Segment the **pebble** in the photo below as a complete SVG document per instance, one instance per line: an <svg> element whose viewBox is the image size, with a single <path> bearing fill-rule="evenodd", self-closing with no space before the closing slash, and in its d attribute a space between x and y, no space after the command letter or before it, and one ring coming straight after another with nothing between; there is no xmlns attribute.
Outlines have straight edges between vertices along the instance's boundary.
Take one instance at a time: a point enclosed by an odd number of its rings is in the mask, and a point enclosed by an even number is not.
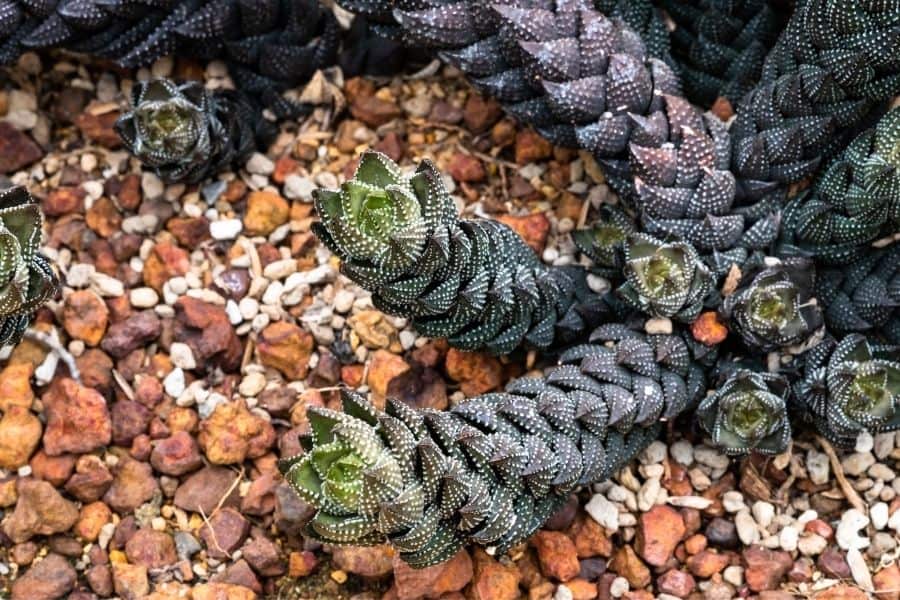
<svg viewBox="0 0 900 600"><path fill-rule="evenodd" d="M139 308L150 308L156 306L159 301L159 296L153 288L147 287L133 288L129 293L129 299L132 306Z"/></svg>
<svg viewBox="0 0 900 600"><path fill-rule="evenodd" d="M766 528L771 524L775 514L774 506L771 503L763 501L757 501L751 506L751 511L756 521L761 527Z"/></svg>
<svg viewBox="0 0 900 600"><path fill-rule="evenodd" d="M867 474L874 479L885 481L893 481L896 477L894 471L886 465L882 463L875 463L868 469Z"/></svg>
<svg viewBox="0 0 900 600"><path fill-rule="evenodd" d="M566 585L562 584L557 587L552 600L573 600L574 596L571 590Z"/></svg>
<svg viewBox="0 0 900 600"><path fill-rule="evenodd" d="M828 540L817 534L813 533L811 534L806 534L799 539L797 546L801 554L807 556L817 556L823 552L828 546Z"/></svg>
<svg viewBox="0 0 900 600"><path fill-rule="evenodd" d="M872 524L877 530L882 530L887 526L889 518L889 506L884 502L879 502L871 506L869 514Z"/></svg>
<svg viewBox="0 0 900 600"><path fill-rule="evenodd" d="M242 380L239 386L238 390L241 395L247 397L253 397L259 394L264 389L266 382L266 378L262 373L256 372L249 372Z"/></svg>
<svg viewBox="0 0 900 600"><path fill-rule="evenodd" d="M594 495L585 507L586 512L598 523L606 529L610 531L616 531L619 526L619 512L616 506L609 501L606 497L599 493Z"/></svg>
<svg viewBox="0 0 900 600"><path fill-rule="evenodd" d="M173 342L170 346L170 357L174 366L179 368L188 370L196 368L197 364L191 348L187 344L179 342Z"/></svg>
<svg viewBox="0 0 900 600"><path fill-rule="evenodd" d="M216 221L210 223L210 234L214 240L231 240L236 238L241 232L243 228L243 222L239 219L225 219Z"/></svg>
<svg viewBox="0 0 900 600"><path fill-rule="evenodd" d="M847 551L846 560L854 580L863 590L870 591L874 590L874 587L871 574L861 553L858 548L851 548Z"/></svg>
<svg viewBox="0 0 900 600"><path fill-rule="evenodd" d="M842 549L847 550L851 548L860 549L864 549L869 545L870 541L867 537L860 535L859 531L868 525L871 519L854 507L844 512L836 530L836 539L838 544Z"/></svg>
<svg viewBox="0 0 900 600"><path fill-rule="evenodd" d="M245 166L249 173L257 175L269 175L273 173L275 169L275 165L273 161L263 154L256 151L248 160Z"/></svg>
<svg viewBox="0 0 900 600"><path fill-rule="evenodd" d="M285 278L297 271L297 261L292 258L273 261L266 266L263 271L263 275L270 280L276 280Z"/></svg>
<svg viewBox="0 0 900 600"><path fill-rule="evenodd" d="M180 368L175 368L167 375L163 381L163 386L166 393L173 398L178 398L184 392L186 384L185 380L184 371Z"/></svg>
<svg viewBox="0 0 900 600"><path fill-rule="evenodd" d="M312 201L312 194L316 187L315 183L308 178L297 174L291 174L285 179L283 191L286 199L298 199L307 202Z"/></svg>
<svg viewBox="0 0 900 600"><path fill-rule="evenodd" d="M610 595L616 598L622 597L625 593L629 591L629 585L628 580L623 577L616 577L612 582L609 589Z"/></svg>
<svg viewBox="0 0 900 600"><path fill-rule="evenodd" d="M657 440L653 442L639 454L638 458L641 464L646 465L655 465L663 462L667 454L667 449L666 444L661 441Z"/></svg>
<svg viewBox="0 0 900 600"><path fill-rule="evenodd" d="M817 485L823 485L828 483L830 472L830 463L827 455L812 449L807 453L806 462L806 466L809 477L812 482Z"/></svg>
<svg viewBox="0 0 900 600"><path fill-rule="evenodd" d="M672 333L673 327L672 321L667 318L651 318L646 321L644 328L646 333L652 335L667 335Z"/></svg>
<svg viewBox="0 0 900 600"><path fill-rule="evenodd" d="M864 431L858 435L854 448L857 453L867 453L872 451L874 447L874 438L871 433Z"/></svg>
<svg viewBox="0 0 900 600"><path fill-rule="evenodd" d="M145 200L157 200L163 196L165 189L164 183L162 181L157 175L149 171L143 171L141 178L141 187Z"/></svg>
<svg viewBox="0 0 900 600"><path fill-rule="evenodd" d="M334 309L337 313L346 314L351 310L355 299L355 294L348 290L340 290L335 295L333 303Z"/></svg>
<svg viewBox="0 0 900 600"><path fill-rule="evenodd" d="M694 449L694 459L699 463L715 469L725 469L729 466L730 462L729 458L724 454L717 450L706 446L702 446Z"/></svg>
<svg viewBox="0 0 900 600"><path fill-rule="evenodd" d="M856 452L844 458L841 464L846 474L854 477L862 474L876 462L874 455L869 452Z"/></svg>
<svg viewBox="0 0 900 600"><path fill-rule="evenodd" d="M789 552L792 552L797 549L799 540L799 532L794 526L786 526L781 531L779 535L779 544L782 549Z"/></svg>
<svg viewBox="0 0 900 600"><path fill-rule="evenodd" d="M756 522L753 518L749 510L744 509L737 512L734 518L735 524L739 538L744 545L749 545L759 542L760 536Z"/></svg>
<svg viewBox="0 0 900 600"><path fill-rule="evenodd" d="M727 512L734 513L743 510L747 508L744 502L743 495L739 492L733 490L724 493L722 497L722 502L723 506Z"/></svg>
<svg viewBox="0 0 900 600"><path fill-rule="evenodd" d="M726 582L738 587L742 586L744 581L744 568L737 565L733 565L726 567L722 573L723 578Z"/></svg>
<svg viewBox="0 0 900 600"><path fill-rule="evenodd" d="M678 440L669 447L669 452L674 460L684 466L690 466L694 460L694 453L692 444L685 440Z"/></svg>
<svg viewBox="0 0 900 600"><path fill-rule="evenodd" d="M237 304L240 316L245 320L252 320L259 312L259 303L256 299L249 297L245 297Z"/></svg>
<svg viewBox="0 0 900 600"><path fill-rule="evenodd" d="M713 504L713 500L699 496L670 496L666 501L670 504L677 507L690 508L700 510L704 510Z"/></svg>
<svg viewBox="0 0 900 600"><path fill-rule="evenodd" d="M650 510L654 505L661 488L660 480L657 478L653 478L647 480L641 487L637 493L637 505L639 510L644 511Z"/></svg>

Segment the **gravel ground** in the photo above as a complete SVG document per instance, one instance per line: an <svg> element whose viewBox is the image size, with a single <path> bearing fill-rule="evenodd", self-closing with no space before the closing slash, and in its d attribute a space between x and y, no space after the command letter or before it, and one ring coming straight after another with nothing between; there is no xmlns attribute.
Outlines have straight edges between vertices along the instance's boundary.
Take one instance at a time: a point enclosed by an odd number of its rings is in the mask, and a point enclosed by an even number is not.
<svg viewBox="0 0 900 600"><path fill-rule="evenodd" d="M334 406L339 383L366 390L377 403L394 394L415 405L443 409L544 364L533 353L501 359L449 350L443 342L418 337L403 321L375 312L366 293L338 274L336 262L310 234L312 189L335 186L351 173L359 151L374 146L397 160L432 158L444 169L461 210L469 215L498 217L519 231L548 264L576 262L568 235L601 202L615 202L592 158L555 147L503 117L497 105L476 95L451 71L385 82L344 81L338 72L319 75L302 94L321 105L305 122L286 124L270 150L206 186L165 185L122 153L112 127L132 82L126 72L68 57L26 56L4 76L0 98L0 171L38 196L47 215L45 252L60 267L63 295L38 314L35 327L74 355L80 383L59 356L28 340L12 350L0 373L0 596L17 600L111 598L223 600L255 598L514 599L785 598L900 598L897 539L900 528L900 478L896 477L900 438L892 434L861 438L854 453L839 454L817 437L800 435L789 453L770 459L730 460L678 426L612 480L582 491L529 542L503 558L473 548L434 568L414 572L395 559L388 547L330 549L302 538L300 525L311 509L293 495L277 474L275 460L298 451L297 434L307 429L306 406ZM209 86L229 86L223 66L164 61L139 74L205 78Z"/></svg>

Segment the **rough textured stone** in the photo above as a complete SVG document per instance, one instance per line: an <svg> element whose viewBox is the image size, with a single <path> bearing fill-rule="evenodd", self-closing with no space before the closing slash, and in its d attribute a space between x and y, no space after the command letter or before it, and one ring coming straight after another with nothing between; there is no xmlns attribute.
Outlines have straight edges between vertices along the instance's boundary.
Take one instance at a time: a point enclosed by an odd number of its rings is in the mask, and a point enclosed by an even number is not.
<svg viewBox="0 0 900 600"><path fill-rule="evenodd" d="M395 556L393 568L395 588L398 600L417 600L421 598L439 598L443 595L462 590L473 578L473 562L468 552L464 548L447 562L423 569L414 569Z"/></svg>
<svg viewBox="0 0 900 600"><path fill-rule="evenodd" d="M14 470L26 464L40 441L42 430L41 424L37 417L29 410L20 406L10 406L0 419L0 468Z"/></svg>
<svg viewBox="0 0 900 600"><path fill-rule="evenodd" d="M166 532L145 528L136 532L126 543L125 551L130 563L144 566L150 569L159 568L174 564L177 560L175 545L172 537Z"/></svg>
<svg viewBox="0 0 900 600"><path fill-rule="evenodd" d="M88 346L96 346L101 342L109 321L109 310L101 298L94 292L90 290L77 290L66 297L63 308L63 324L66 331L71 337L84 341Z"/></svg>
<svg viewBox="0 0 900 600"><path fill-rule="evenodd" d="M104 501L115 511L121 514L126 514L131 512L142 504L150 499L158 488L158 481L153 477L151 465L129 458L125 458L120 461L115 470L115 476L112 484L104 496Z"/></svg>
<svg viewBox="0 0 900 600"><path fill-rule="evenodd" d="M19 479L17 486L17 500L14 511L3 523L3 532L15 543L24 542L36 535L48 535L68 531L78 520L79 512L75 504L65 499L48 482L28 479Z"/></svg>
<svg viewBox="0 0 900 600"><path fill-rule="evenodd" d="M335 548L332 555L335 565L339 568L349 573L353 573L365 577L376 578L384 576L392 572L394 552L390 546L386 545L376 545L378 546L360 547L347 546Z"/></svg>
<svg viewBox="0 0 900 600"><path fill-rule="evenodd" d="M214 464L233 464L242 462L248 458L253 459L261 456L275 443L275 432L271 423L250 412L243 400L218 405L209 419L201 422L198 440L200 445L209 461Z"/></svg>
<svg viewBox="0 0 900 600"><path fill-rule="evenodd" d="M227 558L233 552L239 548L246 538L249 532L250 524L239 512L231 508L225 508L212 515L200 530L200 536L206 546L208 555L217 559Z"/></svg>
<svg viewBox="0 0 900 600"><path fill-rule="evenodd" d="M576 548L571 539L561 532L555 531L547 531L541 530L530 540L537 552L542 572L546 575L561 581L567 581L577 576L580 570Z"/></svg>
<svg viewBox="0 0 900 600"><path fill-rule="evenodd" d="M649 564L655 566L661 566L667 563L672 556L677 545L684 536L686 529L683 518L678 511L668 505L656 505L646 512L641 514L638 521L637 536L635 542L635 548L638 554Z"/></svg>
<svg viewBox="0 0 900 600"><path fill-rule="evenodd" d="M290 380L302 380L307 376L309 369L309 360L314 344L314 339L310 333L291 323L280 321L268 326L261 332L257 347L261 363L277 370Z"/></svg>
<svg viewBox="0 0 900 600"><path fill-rule="evenodd" d="M213 466L204 468L190 476L178 486L173 501L174 505L185 510L210 515L216 508L221 498L225 497L222 506L227 507L239 507L240 501L239 486L235 485L236 474L227 468Z"/></svg>
<svg viewBox="0 0 900 600"><path fill-rule="evenodd" d="M53 384L42 398L45 408L47 423L43 439L43 449L50 456L56 456L68 452L80 454L87 453L109 444L112 436L112 424L105 399L97 391L80 385L72 379L64 378Z"/></svg>
<svg viewBox="0 0 900 600"><path fill-rule="evenodd" d="M73 589L77 579L76 571L65 558L57 554L50 554L35 564L12 584L10 591L10 600L55 600L64 596Z"/></svg>
<svg viewBox="0 0 900 600"><path fill-rule="evenodd" d="M158 471L169 476L180 476L198 469L204 465L197 442L189 433L180 430L171 436L156 443L150 457L151 465Z"/></svg>

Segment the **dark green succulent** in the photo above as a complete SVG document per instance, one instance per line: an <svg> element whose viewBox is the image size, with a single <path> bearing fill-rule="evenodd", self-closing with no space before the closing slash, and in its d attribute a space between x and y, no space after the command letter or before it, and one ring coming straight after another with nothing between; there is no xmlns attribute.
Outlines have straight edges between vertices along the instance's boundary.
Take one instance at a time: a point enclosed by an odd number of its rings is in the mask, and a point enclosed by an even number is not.
<svg viewBox="0 0 900 600"><path fill-rule="evenodd" d="M624 264L624 251L625 243L629 236L635 232L635 226L633 220L624 212L615 206L603 204L589 227L572 231L573 241L580 252L590 259L592 272L605 277L616 280L621 279L621 275Z"/></svg>
<svg viewBox="0 0 900 600"><path fill-rule="evenodd" d="M466 221L457 219L455 206L438 171L430 161L422 161L413 175L404 175L397 164L378 152L365 152L354 176L337 190L316 190L315 205L322 222L314 226L315 233L342 261L342 270L346 275L373 293L373 303L383 311L412 319L416 329L424 335L448 338L451 344L464 349L484 348L496 354L508 353L524 342L543 349L582 333L590 322L596 323L605 306L586 286L586 271L578 267L549 267L541 263L534 251L507 226L495 221Z"/></svg>
<svg viewBox="0 0 900 600"><path fill-rule="evenodd" d="M196 183L230 165L244 162L257 147L253 127L261 118L240 93L226 91L210 92L200 83L191 81L179 85L167 79L158 79L148 82L137 82L132 89L132 109L120 117L116 124L116 129L126 148L147 166L153 169L166 182Z"/></svg>
<svg viewBox="0 0 900 600"><path fill-rule="evenodd" d="M730 328L740 335L747 347L758 352L768 352L781 348L801 345L821 329L823 322L822 310L812 295L815 270L811 262L803 260L782 262L778 261L776 265L751 270L746 274L735 293L725 298L719 309L723 319L728 323Z"/></svg>
<svg viewBox="0 0 900 600"><path fill-rule="evenodd" d="M710 273L692 246L683 242L665 243L645 234L634 234L627 240L625 247L625 262L624 273L627 281L617 291L624 300L635 308L653 317L673 318L688 323L696 319L702 309L704 300L712 286Z"/></svg>
<svg viewBox="0 0 900 600"><path fill-rule="evenodd" d="M359 545L389 542L412 567L424 567L451 558L464 544L473 543L494 547L499 554L533 534L565 502L576 487L608 478L655 438L663 420L670 419L698 400L706 387L702 369L693 363L689 345L678 335L646 336L617 325L608 325L593 332L594 343L578 346L561 355L560 364L542 377L523 378L510 383L504 392L477 396L446 411L416 410L397 400L388 399L386 412L376 410L361 396L343 391L343 413L321 408L309 408L311 435L304 443L307 452L279 463L287 481L317 512L307 527L312 537L325 543Z"/></svg>
<svg viewBox="0 0 900 600"><path fill-rule="evenodd" d="M831 442L847 447L852 447L859 433L866 431L874 433L900 429L900 353L896 346L877 346L860 334L850 334L839 342L830 338L810 351L805 358L804 377L795 384L796 397L802 402L800 416L811 421Z"/></svg>
<svg viewBox="0 0 900 600"><path fill-rule="evenodd" d="M13 187L0 193L0 345L16 343L21 339L34 312L57 293L59 288L58 280L48 261L40 252L43 218L38 204L23 187Z"/></svg>
<svg viewBox="0 0 900 600"><path fill-rule="evenodd" d="M764 454L777 454L786 450L791 438L791 429L787 413L787 403L791 388L786 378L774 374L743 369L737 369L729 374L722 384L703 400L697 410L698 421L717 446L727 454L745 454L752 451Z"/></svg>

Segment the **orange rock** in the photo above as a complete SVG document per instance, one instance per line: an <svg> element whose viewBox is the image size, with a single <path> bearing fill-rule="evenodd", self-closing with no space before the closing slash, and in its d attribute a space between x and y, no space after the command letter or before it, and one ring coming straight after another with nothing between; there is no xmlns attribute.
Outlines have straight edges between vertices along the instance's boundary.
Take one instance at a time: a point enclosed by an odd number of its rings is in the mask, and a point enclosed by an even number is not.
<svg viewBox="0 0 900 600"><path fill-rule="evenodd" d="M112 519L112 512L106 504L101 501L96 501L82 506L78 520L74 527L74 533L86 541L93 542L97 540L102 527Z"/></svg>
<svg viewBox="0 0 900 600"><path fill-rule="evenodd" d="M466 396L475 396L497 388L501 385L502 368L498 359L485 353L465 352L452 347L447 354L445 362L445 367L450 378L460 383L460 388Z"/></svg>
<svg viewBox="0 0 900 600"><path fill-rule="evenodd" d="M546 246L550 225L549 218L543 213L530 214L532 215L523 216L501 215L497 219L511 228L539 255L543 252Z"/></svg>
<svg viewBox="0 0 900 600"><path fill-rule="evenodd" d="M256 349L263 365L277 369L287 378L293 380L302 380L307 376L309 369L309 361L314 345L314 340L311 334L294 324L284 321L278 321L267 326L260 334Z"/></svg>
<svg viewBox="0 0 900 600"><path fill-rule="evenodd" d="M625 545L617 550L609 564L609 568L614 572L628 580L631 587L637 589L643 588L649 585L651 581L651 575L650 571L637 555L630 545Z"/></svg>
<svg viewBox="0 0 900 600"><path fill-rule="evenodd" d="M40 441L42 429L41 421L26 408L14 405L9 407L0 420L0 468L14 470L26 464Z"/></svg>
<svg viewBox="0 0 900 600"><path fill-rule="evenodd" d="M7 508L14 505L18 498L18 493L16 489L16 483L17 479L14 477L10 477L4 480L0 480L0 508Z"/></svg>
<svg viewBox="0 0 900 600"><path fill-rule="evenodd" d="M701 534L694 534L685 540L685 550L690 554L696 554L706 549L708 542L706 537Z"/></svg>
<svg viewBox="0 0 900 600"><path fill-rule="evenodd" d="M25 542L36 535L50 535L67 531L75 524L79 516L79 512L75 504L63 498L57 490L48 482L31 479L19 479L17 486L18 496L14 511L2 524L3 532L15 543Z"/></svg>
<svg viewBox="0 0 900 600"><path fill-rule="evenodd" d="M469 593L471 600L515 600L520 598L519 588L520 574L514 566L504 566L480 548L476 548L474 552L474 577Z"/></svg>
<svg viewBox="0 0 900 600"><path fill-rule="evenodd" d="M687 559L687 565L692 574L701 578L709 578L720 572L729 565L730 560L728 556L724 554L720 554L712 550L702 550Z"/></svg>
<svg viewBox="0 0 900 600"><path fill-rule="evenodd" d="M341 381L346 385L352 388L356 388L362 385L365 369L364 365L355 364L351 365L342 365L341 370Z"/></svg>
<svg viewBox="0 0 900 600"><path fill-rule="evenodd" d="M691 326L692 334L696 340L709 346L714 346L724 341L728 335L728 328L719 320L718 315L715 311L708 311L701 314L694 322Z"/></svg>
<svg viewBox="0 0 900 600"><path fill-rule="evenodd" d="M364 310L351 316L347 321L350 326L361 342L371 349L388 349L397 354L402 351L399 341L397 329L387 320L382 312L377 310Z"/></svg>
<svg viewBox="0 0 900 600"><path fill-rule="evenodd" d="M288 175L290 175L297 171L300 164L289 155L282 155L275 163L275 169L272 175L272 179L279 184L283 184Z"/></svg>
<svg viewBox="0 0 900 600"><path fill-rule="evenodd" d="M640 515L638 524L635 548L639 555L648 563L654 566L661 566L665 564L672 558L675 548L684 535L686 530L683 518L678 511L668 505L657 505L647 512Z"/></svg>
<svg viewBox="0 0 900 600"><path fill-rule="evenodd" d="M83 188L70 186L58 187L50 191L47 197L42 203L42 207L45 215L50 216L61 216L70 213L79 212L83 210L86 193Z"/></svg>
<svg viewBox="0 0 900 600"><path fill-rule="evenodd" d="M900 568L895 562L890 565L882 569L873 575L873 581L875 590L875 594L878 600L900 600Z"/></svg>
<svg viewBox="0 0 900 600"><path fill-rule="evenodd" d="M779 584L793 564L793 560L787 552L770 550L758 545L745 549L742 554L746 566L745 573L745 579L750 589L756 592L776 589Z"/></svg>
<svg viewBox="0 0 900 600"><path fill-rule="evenodd" d="M30 408L34 400L34 394L31 386L30 379L34 372L34 364L24 362L10 364L0 371L0 412L7 412L11 406L19 406L25 408Z"/></svg>
<svg viewBox="0 0 900 600"><path fill-rule="evenodd" d="M550 157L552 153L552 146L549 142L534 131L530 129L526 129L518 132L516 136L515 145L515 160L517 164L523 165L545 159Z"/></svg>
<svg viewBox="0 0 900 600"><path fill-rule="evenodd" d="M467 129L476 134L486 131L503 116L503 111L499 104L495 99L475 93L470 93L463 110L463 118L466 125Z"/></svg>
<svg viewBox="0 0 900 600"><path fill-rule="evenodd" d="M540 530L531 540L537 552L542 572L548 576L564 582L576 577L581 572L575 545L570 538L561 532Z"/></svg>
<svg viewBox="0 0 900 600"><path fill-rule="evenodd" d="M48 456L44 450L40 450L31 458L30 463L32 470L32 474L35 478L47 481L57 488L62 486L71 475L74 469L76 458L73 454L64 454L52 457Z"/></svg>
<svg viewBox="0 0 900 600"><path fill-rule="evenodd" d="M169 278L185 275L189 269L189 253L185 250L168 242L160 242L154 246L144 264L142 275L145 284L161 294L163 285Z"/></svg>
<svg viewBox="0 0 900 600"><path fill-rule="evenodd" d="M460 152L456 152L451 158L446 168L447 172L457 181L471 183L484 181L487 175L482 161L476 157Z"/></svg>
<svg viewBox="0 0 900 600"><path fill-rule="evenodd" d="M288 221L290 210L290 205L286 200L276 193L267 191L254 191L248 196L246 213L243 220L245 232L251 235L268 235L277 228Z"/></svg>
<svg viewBox="0 0 900 600"><path fill-rule="evenodd" d="M857 587L847 584L839 584L828 588L816 594L813 598L815 600L867 600L868 595Z"/></svg>
<svg viewBox="0 0 900 600"><path fill-rule="evenodd" d="M395 101L384 98L377 94L373 85L367 81L363 81L359 78L355 78L346 82L345 89L350 105L350 111L353 117L363 122L370 127L379 127L392 120L400 117L404 114Z"/></svg>
<svg viewBox="0 0 900 600"><path fill-rule="evenodd" d="M53 384L42 397L47 418L46 428L43 437L44 451L50 456L56 456L68 452L79 454L87 453L109 444L112 436L112 425L105 398L96 390L82 386L70 378L62 378Z"/></svg>
<svg viewBox="0 0 900 600"><path fill-rule="evenodd" d="M318 563L318 561L314 553L307 551L299 552L295 551L290 553L289 557L289 561L288 573L289 577L296 578L304 577L312 573Z"/></svg>
<svg viewBox="0 0 900 600"><path fill-rule="evenodd" d="M97 346L102 339L108 325L109 317L109 310L101 297L91 290L78 290L66 297L63 309L63 325L66 331L72 338L84 341L88 346Z"/></svg>
<svg viewBox="0 0 900 600"><path fill-rule="evenodd" d="M581 515L575 519L569 533L575 544L576 550L579 558L589 558L597 556L612 557L613 546L603 527L592 518Z"/></svg>
<svg viewBox="0 0 900 600"><path fill-rule="evenodd" d="M580 578L576 578L565 583L564 585L568 588L572 595L572 600L592 600L598 597L598 588L597 584Z"/></svg>
<svg viewBox="0 0 900 600"><path fill-rule="evenodd" d="M89 228L96 232L101 238L108 238L121 229L122 216L115 204L107 196L103 196L97 199L87 211L85 215L85 221Z"/></svg>
<svg viewBox="0 0 900 600"><path fill-rule="evenodd" d="M254 591L246 587L227 583L215 582L216 583L201 584L193 587L191 594L191 600L255 600L259 597Z"/></svg>
<svg viewBox="0 0 900 600"><path fill-rule="evenodd" d="M124 600L136 600L144 598L148 595L150 590L147 567L142 565L132 565L125 562L113 562L113 580L115 592Z"/></svg>
<svg viewBox="0 0 900 600"><path fill-rule="evenodd" d="M724 122L729 120L734 114L734 109L730 101L725 97L718 97L711 108L711 112Z"/></svg>
<svg viewBox="0 0 900 600"><path fill-rule="evenodd" d="M267 421L249 411L243 399L238 401L219 404L209 418L201 422L198 441L209 461L214 464L238 464L249 458L256 458L265 454L275 441L275 432L273 426Z"/></svg>
<svg viewBox="0 0 900 600"><path fill-rule="evenodd" d="M409 371L410 367L401 356L397 356L386 350L377 350L372 355L369 365L366 381L372 391L373 401L379 408L383 408L389 385L393 379Z"/></svg>
<svg viewBox="0 0 900 600"><path fill-rule="evenodd" d="M340 546L335 548L332 554L332 558L336 567L346 572L355 574L365 577L375 578L387 575L393 570L393 560L395 553L392 547L386 544L372 546Z"/></svg>
<svg viewBox="0 0 900 600"><path fill-rule="evenodd" d="M120 114L119 110L107 103L101 103L93 100L76 119L75 123L77 127L88 140L109 149L115 149L121 146L121 139L113 128Z"/></svg>

